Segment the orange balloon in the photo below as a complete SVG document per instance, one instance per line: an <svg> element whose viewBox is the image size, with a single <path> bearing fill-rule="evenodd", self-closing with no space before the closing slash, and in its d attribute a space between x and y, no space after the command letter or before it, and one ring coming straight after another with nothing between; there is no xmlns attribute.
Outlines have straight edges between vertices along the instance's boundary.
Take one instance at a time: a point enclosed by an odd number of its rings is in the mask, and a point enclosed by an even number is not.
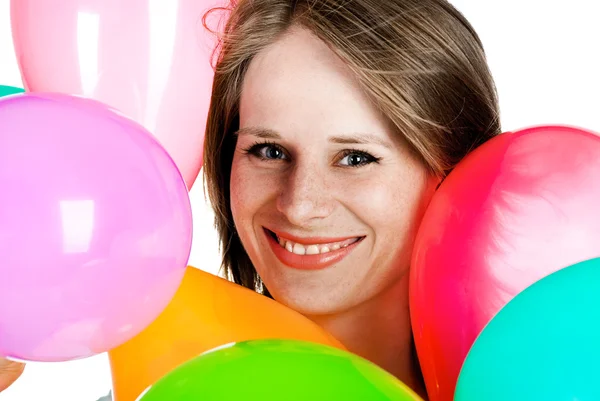
<svg viewBox="0 0 600 401"><path fill-rule="evenodd" d="M131 340L109 352L113 384L113 397L115 401L135 401L144 390L174 368L206 351L228 343L259 339L292 339L310 341L345 349L336 339L304 316L268 298L246 288L189 266L181 285L171 302L159 317L142 332Z"/></svg>

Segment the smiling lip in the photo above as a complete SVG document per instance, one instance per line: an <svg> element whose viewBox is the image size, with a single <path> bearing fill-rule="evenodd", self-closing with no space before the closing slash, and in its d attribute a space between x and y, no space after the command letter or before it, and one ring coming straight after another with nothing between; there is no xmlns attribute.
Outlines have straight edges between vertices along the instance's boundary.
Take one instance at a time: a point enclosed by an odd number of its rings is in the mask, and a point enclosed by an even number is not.
<svg viewBox="0 0 600 401"><path fill-rule="evenodd" d="M270 246L279 261L288 266L296 269L307 270L318 270L326 268L340 261L352 251L364 238L363 236L355 237L327 238L321 237L299 238L285 233L275 232L265 228L264 231ZM344 241L354 238L358 238L358 240L347 246L336 250L332 250L328 252L311 255L300 255L290 252L282 247L273 236L274 233L281 238L302 244L327 244Z"/></svg>

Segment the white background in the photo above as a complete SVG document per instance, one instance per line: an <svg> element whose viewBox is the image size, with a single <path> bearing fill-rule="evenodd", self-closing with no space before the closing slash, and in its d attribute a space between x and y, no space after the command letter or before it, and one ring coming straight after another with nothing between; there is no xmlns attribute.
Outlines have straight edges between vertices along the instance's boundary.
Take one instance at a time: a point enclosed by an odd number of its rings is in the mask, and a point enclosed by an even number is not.
<svg viewBox="0 0 600 401"><path fill-rule="evenodd" d="M452 2L472 23L483 41L500 96L503 128L508 131L539 124L565 124L579 126L600 132L600 4L597 0L465 0L453 0ZM81 361L49 364L30 364L21 380L0 395L0 401L58 400L63 401L94 401L107 394L110 388L110 375L105 354ZM212 227L212 214L202 194L202 182L198 181L191 193L194 215L194 244L190 264L215 273L219 263L216 234ZM9 14L9 0L0 0L0 85L22 86L12 45Z"/></svg>

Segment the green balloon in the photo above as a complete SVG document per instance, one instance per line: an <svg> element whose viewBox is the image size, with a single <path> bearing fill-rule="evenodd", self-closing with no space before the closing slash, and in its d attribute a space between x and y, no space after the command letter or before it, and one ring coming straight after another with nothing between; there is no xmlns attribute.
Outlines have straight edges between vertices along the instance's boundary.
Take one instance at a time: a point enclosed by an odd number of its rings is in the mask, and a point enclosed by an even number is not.
<svg viewBox="0 0 600 401"><path fill-rule="evenodd" d="M219 347L181 365L149 388L138 401L255 400L266 401L361 400L391 400L408 401L421 400L418 396L393 376L369 362L353 354L323 345L289 340L255 340Z"/></svg>
<svg viewBox="0 0 600 401"><path fill-rule="evenodd" d="M6 86L0 85L0 97L2 97L10 95L17 94L25 92L23 89L10 86Z"/></svg>
<svg viewBox="0 0 600 401"><path fill-rule="evenodd" d="M600 400L600 299L600 259L593 259L560 270L540 280L519 294L501 310L483 330L467 356L459 376L454 401L533 401Z"/></svg>

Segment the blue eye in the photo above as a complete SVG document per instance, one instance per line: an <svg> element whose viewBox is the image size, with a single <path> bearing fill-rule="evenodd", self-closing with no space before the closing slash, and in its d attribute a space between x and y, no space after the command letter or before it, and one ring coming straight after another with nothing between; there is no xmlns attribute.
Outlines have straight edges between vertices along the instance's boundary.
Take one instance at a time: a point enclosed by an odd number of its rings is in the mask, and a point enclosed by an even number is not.
<svg viewBox="0 0 600 401"><path fill-rule="evenodd" d="M263 160L283 160L287 159L284 150L278 145L271 143L256 143L251 146L245 150L246 153L257 157Z"/></svg>
<svg viewBox="0 0 600 401"><path fill-rule="evenodd" d="M347 150L342 153L342 158L339 163L339 164L343 166L354 167L360 167L374 162L378 162L380 159L373 156L368 153L362 151L352 150Z"/></svg>
<svg viewBox="0 0 600 401"><path fill-rule="evenodd" d="M261 155L266 158L273 159L279 159L283 157L283 153L282 150L276 147L272 146L264 146L261 150Z"/></svg>

